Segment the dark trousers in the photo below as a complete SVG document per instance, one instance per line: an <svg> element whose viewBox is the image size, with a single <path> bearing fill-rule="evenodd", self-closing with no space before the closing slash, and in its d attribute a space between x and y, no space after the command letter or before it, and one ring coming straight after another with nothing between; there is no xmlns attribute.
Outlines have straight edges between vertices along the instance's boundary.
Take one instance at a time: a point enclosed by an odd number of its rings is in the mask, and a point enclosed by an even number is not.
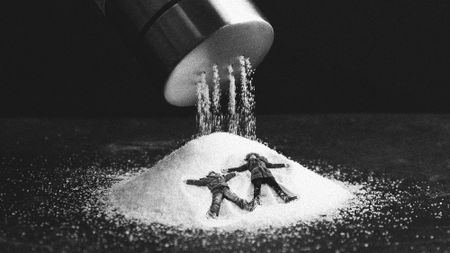
<svg viewBox="0 0 450 253"><path fill-rule="evenodd" d="M254 198L255 200L259 200L261 192L261 186L262 184L266 184L270 186L284 201L286 201L288 197L287 193L284 192L276 181L274 177L268 177L264 178L257 178L251 181L254 186Z"/></svg>
<svg viewBox="0 0 450 253"><path fill-rule="evenodd" d="M224 187L213 191L212 202L211 206L209 210L209 215L217 217L219 214L221 204L224 198L227 199L235 204L242 209L249 210L251 209L250 203L242 199L232 192L231 191L228 187Z"/></svg>

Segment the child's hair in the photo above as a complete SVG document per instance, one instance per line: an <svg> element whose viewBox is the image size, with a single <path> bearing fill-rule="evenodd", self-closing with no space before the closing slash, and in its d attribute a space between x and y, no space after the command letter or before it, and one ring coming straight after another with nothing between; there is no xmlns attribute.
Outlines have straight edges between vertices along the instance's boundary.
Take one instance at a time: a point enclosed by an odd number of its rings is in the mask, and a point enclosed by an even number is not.
<svg viewBox="0 0 450 253"><path fill-rule="evenodd" d="M246 155L245 161L248 161L249 160L251 156L256 156L256 158L259 158L259 154L257 153L250 153Z"/></svg>
<svg viewBox="0 0 450 253"><path fill-rule="evenodd" d="M256 158L264 162L268 163L268 161L266 157L262 156L257 153L250 153L246 155L245 161L249 161L250 157L252 156L256 156Z"/></svg>
<svg viewBox="0 0 450 253"><path fill-rule="evenodd" d="M208 171L208 176L212 175L210 174L218 175L218 173L214 171L210 171L209 173Z"/></svg>

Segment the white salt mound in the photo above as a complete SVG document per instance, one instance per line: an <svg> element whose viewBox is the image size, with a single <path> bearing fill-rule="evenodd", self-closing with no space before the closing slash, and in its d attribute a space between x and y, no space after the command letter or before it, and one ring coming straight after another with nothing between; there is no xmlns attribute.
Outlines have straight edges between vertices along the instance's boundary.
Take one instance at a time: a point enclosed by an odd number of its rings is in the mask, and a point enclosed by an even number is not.
<svg viewBox="0 0 450 253"><path fill-rule="evenodd" d="M307 221L332 213L344 205L353 195L342 184L325 178L311 171L262 144L239 136L227 133L215 133L200 137L189 142L160 161L155 166L132 178L118 183L111 188L110 199L113 208L128 218L134 218L149 223L153 222L176 226L204 228L212 227L233 228L252 228L287 225L301 221ZM289 194L298 196L299 200L284 204L272 189L265 185L262 186L261 205L252 212L243 211L227 200L223 201L218 219L207 219L205 215L211 203L211 194L207 187L186 185L182 180L189 179L197 179L205 176L211 170L219 172L224 168L238 167L244 163L245 155L251 152L256 152L266 157L272 163L290 163L290 168L271 169L274 176L279 183ZM229 181L230 189L242 198L251 201L253 194L253 187L250 180L250 171L240 173Z"/></svg>

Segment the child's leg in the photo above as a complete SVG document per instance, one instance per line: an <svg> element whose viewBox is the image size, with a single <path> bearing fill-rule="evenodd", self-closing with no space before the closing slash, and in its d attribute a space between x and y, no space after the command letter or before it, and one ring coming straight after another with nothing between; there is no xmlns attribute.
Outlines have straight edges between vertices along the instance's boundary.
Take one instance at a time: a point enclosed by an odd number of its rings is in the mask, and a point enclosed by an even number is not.
<svg viewBox="0 0 450 253"><path fill-rule="evenodd" d="M252 180L252 183L254 187L254 193L253 200L254 204L260 204L260 198L261 190L262 178L260 178Z"/></svg>
<svg viewBox="0 0 450 253"><path fill-rule="evenodd" d="M218 192L214 192L212 198L212 202L209 210L208 213L209 216L215 218L219 216L220 207L223 199L223 193L219 191Z"/></svg>
<svg viewBox="0 0 450 253"><path fill-rule="evenodd" d="M275 178L267 178L266 182L271 188L275 190L275 191L280 197L283 201L288 202L293 200L297 198L295 197L289 197L287 193L282 190L282 189L276 181Z"/></svg>
<svg viewBox="0 0 450 253"><path fill-rule="evenodd" d="M243 199L239 197L228 188L225 188L223 192L224 197L238 206L242 209L250 211L253 210L253 205L250 204L250 203Z"/></svg>
<svg viewBox="0 0 450 253"><path fill-rule="evenodd" d="M259 198L261 193L261 188L262 180L263 179L260 178L252 180L252 183L254 187L254 198Z"/></svg>

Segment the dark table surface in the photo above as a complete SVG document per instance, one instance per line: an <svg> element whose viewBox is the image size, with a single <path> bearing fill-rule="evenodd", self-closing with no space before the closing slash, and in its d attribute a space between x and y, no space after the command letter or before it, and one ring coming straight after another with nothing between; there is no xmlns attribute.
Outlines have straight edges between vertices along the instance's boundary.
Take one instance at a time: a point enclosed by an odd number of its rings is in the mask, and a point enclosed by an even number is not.
<svg viewBox="0 0 450 253"><path fill-rule="evenodd" d="M361 197L370 208L367 213L362 206L342 212L340 220L319 221L308 224L300 222L290 227L276 228L254 232L238 231L229 232L217 231L183 230L158 224L146 225L117 216L109 216L103 211L98 191L107 188L117 180L115 176L150 166L196 134L195 119L191 118L118 119L0 119L0 248L8 252L84 252L137 251L142 252L165 251L229 251L298 252L321 251L340 252L368 250L373 251L444 251L450 248L450 115L376 115L352 114L347 115L283 115L257 116L257 137L292 159L326 177L364 186L368 194Z"/></svg>

